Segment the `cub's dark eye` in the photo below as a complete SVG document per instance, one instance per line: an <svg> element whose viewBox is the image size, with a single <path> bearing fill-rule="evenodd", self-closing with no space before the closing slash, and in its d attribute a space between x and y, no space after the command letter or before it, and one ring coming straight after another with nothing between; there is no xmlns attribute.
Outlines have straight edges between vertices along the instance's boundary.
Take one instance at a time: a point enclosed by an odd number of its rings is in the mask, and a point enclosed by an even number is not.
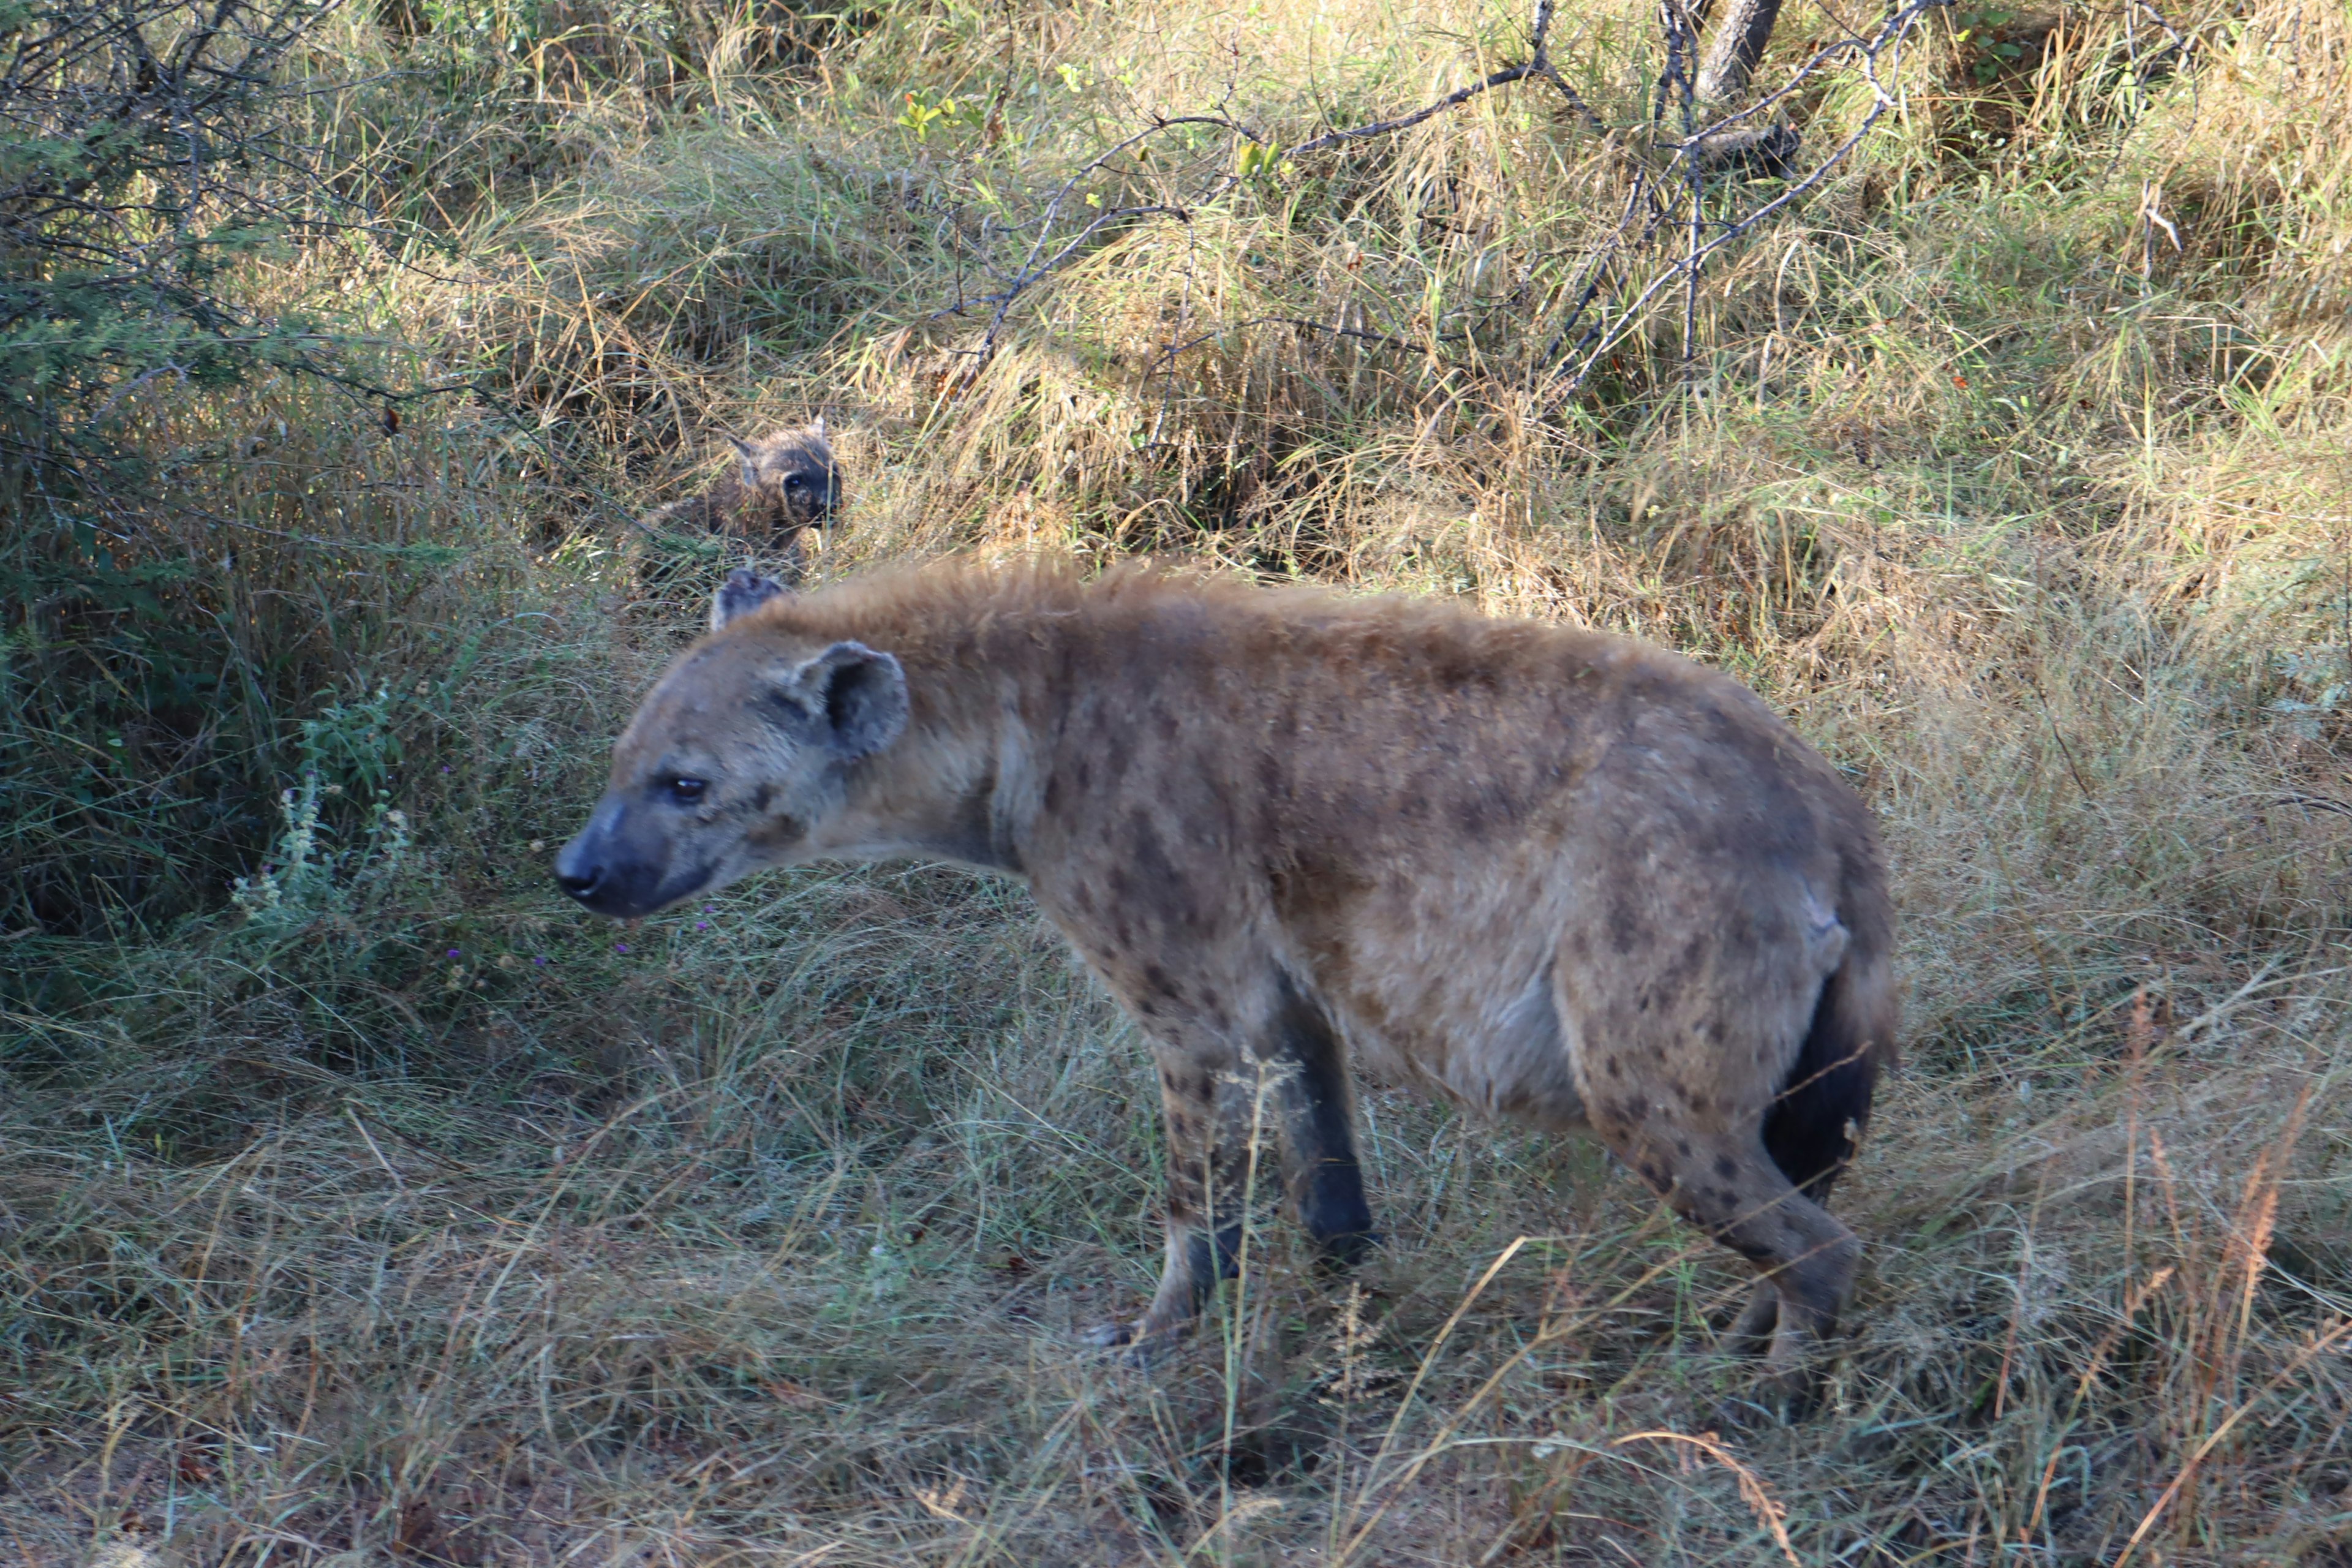
<svg viewBox="0 0 2352 1568"><path fill-rule="evenodd" d="M668 782L668 791L673 800L680 804L689 804L698 801L704 795L708 787L707 780L687 777L677 777Z"/></svg>
<svg viewBox="0 0 2352 1568"><path fill-rule="evenodd" d="M808 481L803 476L797 474L788 476L784 482L787 489L796 490L807 488Z"/></svg>

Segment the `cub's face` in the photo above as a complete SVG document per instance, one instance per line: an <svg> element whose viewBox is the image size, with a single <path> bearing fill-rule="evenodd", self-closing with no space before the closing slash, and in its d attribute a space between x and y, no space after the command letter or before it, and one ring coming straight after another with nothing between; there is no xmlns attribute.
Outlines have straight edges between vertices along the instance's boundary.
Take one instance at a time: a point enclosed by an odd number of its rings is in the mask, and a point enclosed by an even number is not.
<svg viewBox="0 0 2352 1568"><path fill-rule="evenodd" d="M793 525L822 524L830 519L842 501L841 478L821 421L802 429L775 433L755 443L735 442L745 487Z"/></svg>
<svg viewBox="0 0 2352 1568"><path fill-rule="evenodd" d="M773 637L746 632L707 639L688 652L653 689L616 744L609 784L585 828L560 853L555 878L565 893L592 912L624 918L642 916L695 894L714 890L758 869L813 858L825 825L843 810L849 770L890 745L905 730L908 697L898 660L855 642L795 647Z"/></svg>

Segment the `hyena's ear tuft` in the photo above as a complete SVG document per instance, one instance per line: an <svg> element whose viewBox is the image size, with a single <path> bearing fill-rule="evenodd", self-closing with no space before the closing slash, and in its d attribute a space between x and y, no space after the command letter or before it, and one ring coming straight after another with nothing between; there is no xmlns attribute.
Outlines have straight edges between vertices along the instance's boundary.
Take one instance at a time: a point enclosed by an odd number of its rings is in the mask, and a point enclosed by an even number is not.
<svg viewBox="0 0 2352 1568"><path fill-rule="evenodd" d="M803 721L816 729L821 743L843 761L854 762L883 751L904 732L910 705L903 669L897 658L854 641L838 642L798 668L779 674L777 696Z"/></svg>
<svg viewBox="0 0 2352 1568"><path fill-rule="evenodd" d="M709 614L709 630L717 632L733 621L775 600L787 596L790 591L782 584L742 567L732 571L714 595Z"/></svg>
<svg viewBox="0 0 2352 1568"><path fill-rule="evenodd" d="M825 437L828 434L826 420L824 415L818 414L812 421L808 427L811 434L821 439Z"/></svg>

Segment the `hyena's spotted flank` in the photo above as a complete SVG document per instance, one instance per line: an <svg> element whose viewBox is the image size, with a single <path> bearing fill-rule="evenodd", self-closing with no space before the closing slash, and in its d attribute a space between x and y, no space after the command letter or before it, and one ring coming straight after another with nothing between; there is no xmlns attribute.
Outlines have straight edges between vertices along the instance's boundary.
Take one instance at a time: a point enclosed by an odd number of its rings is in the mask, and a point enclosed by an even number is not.
<svg viewBox="0 0 2352 1568"><path fill-rule="evenodd" d="M1822 1205L1857 1142L1895 1024L1889 902L1871 816L1832 769L1748 689L1674 655L1616 637L1477 616L1426 601L1259 590L1131 568L1091 583L1040 566L1001 573L942 568L870 577L803 597L740 573L720 594L712 632L671 667L619 740L604 798L557 865L562 888L590 910L635 917L765 868L820 858L944 858L1015 875L1140 1023L1156 1056L1172 1149L1165 1275L1147 1313L1124 1334L1150 1347L1181 1331L1234 1263L1254 1081L1276 1068L1282 1146L1298 1217L1331 1257L1351 1258L1373 1234L1354 1146L1349 1082L1355 1069L1547 1128L1587 1127L1681 1214L1753 1262L1761 1279L1737 1332L1793 1397L1849 1293L1860 1246Z"/></svg>
<svg viewBox="0 0 2352 1568"><path fill-rule="evenodd" d="M646 527L691 529L728 536L786 582L798 582L806 569L805 529L824 527L835 516L845 500L844 479L829 441L825 422L821 416L807 426L773 432L751 443L730 437L739 466L704 494L667 503L646 517Z"/></svg>

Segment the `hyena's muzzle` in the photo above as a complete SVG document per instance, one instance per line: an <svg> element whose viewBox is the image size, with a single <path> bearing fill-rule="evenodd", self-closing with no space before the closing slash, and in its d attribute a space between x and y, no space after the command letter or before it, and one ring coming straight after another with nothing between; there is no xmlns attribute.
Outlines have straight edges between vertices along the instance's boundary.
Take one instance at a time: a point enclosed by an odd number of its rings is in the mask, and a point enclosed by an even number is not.
<svg viewBox="0 0 2352 1568"><path fill-rule="evenodd" d="M710 880L714 868L705 864L677 865L670 837L648 832L656 808L642 805L632 814L625 802L608 794L581 833L566 845L556 860L555 879L563 891L585 909L604 916L625 919L646 916L701 890Z"/></svg>

